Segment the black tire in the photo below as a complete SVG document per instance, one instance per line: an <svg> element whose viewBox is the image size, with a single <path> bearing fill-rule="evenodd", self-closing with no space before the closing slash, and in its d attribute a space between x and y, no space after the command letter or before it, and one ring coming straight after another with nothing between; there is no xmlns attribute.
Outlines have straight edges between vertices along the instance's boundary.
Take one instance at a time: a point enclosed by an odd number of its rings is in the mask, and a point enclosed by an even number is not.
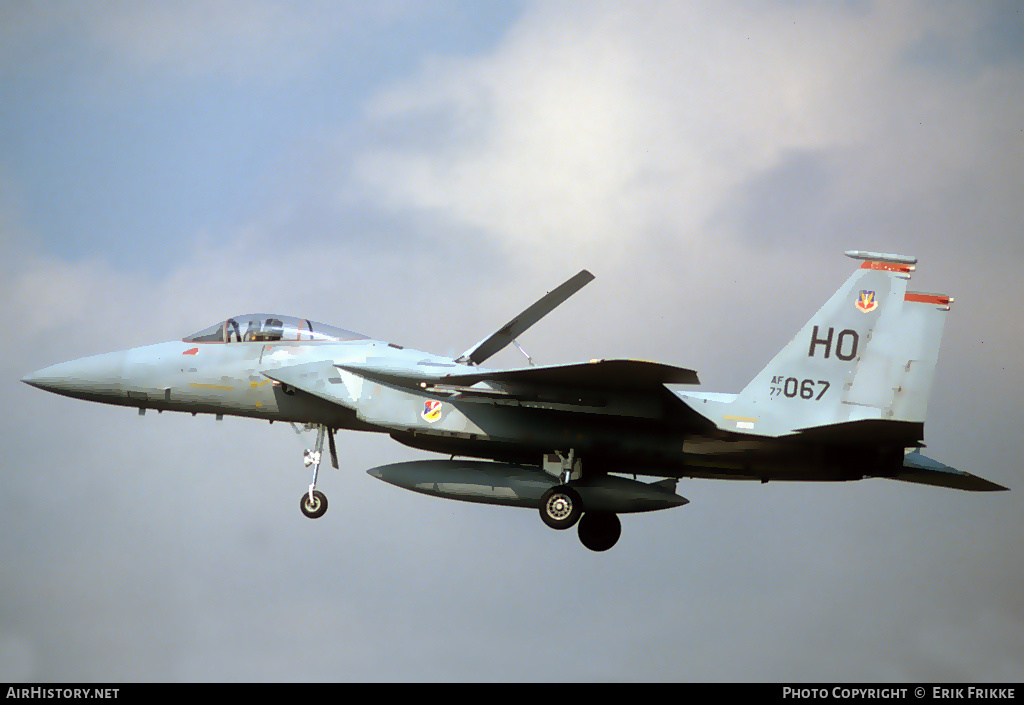
<svg viewBox="0 0 1024 705"><path fill-rule="evenodd" d="M565 485L558 485L547 490L542 497L539 511L542 519L547 526L557 530L564 530L570 528L578 522L583 512L582 500L577 492L572 487Z"/></svg>
<svg viewBox="0 0 1024 705"><path fill-rule="evenodd" d="M327 510L328 505L326 496L318 490L313 490L313 503L310 502L309 492L303 493L300 503L300 508L303 514L308 518L313 519L321 517Z"/></svg>
<svg viewBox="0 0 1024 705"><path fill-rule="evenodd" d="M616 514L612 513L599 513L587 512L579 522L578 533L581 542L586 548L597 552L606 551L616 544L621 534L621 524Z"/></svg>

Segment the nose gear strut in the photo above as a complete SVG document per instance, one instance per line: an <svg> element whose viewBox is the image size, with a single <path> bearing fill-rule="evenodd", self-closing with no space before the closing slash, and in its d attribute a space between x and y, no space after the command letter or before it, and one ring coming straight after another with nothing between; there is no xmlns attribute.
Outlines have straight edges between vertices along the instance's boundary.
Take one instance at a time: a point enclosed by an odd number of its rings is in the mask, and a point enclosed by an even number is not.
<svg viewBox="0 0 1024 705"><path fill-rule="evenodd" d="M306 449L303 456L304 464L307 468L313 466L313 476L307 492L303 494L300 503L300 508L304 515L312 519L319 518L327 511L327 499L325 495L316 489L316 484L323 451L325 436L329 443L329 449L333 468L339 468L334 440L334 429L328 429L324 424L318 424L316 442L313 450Z"/></svg>

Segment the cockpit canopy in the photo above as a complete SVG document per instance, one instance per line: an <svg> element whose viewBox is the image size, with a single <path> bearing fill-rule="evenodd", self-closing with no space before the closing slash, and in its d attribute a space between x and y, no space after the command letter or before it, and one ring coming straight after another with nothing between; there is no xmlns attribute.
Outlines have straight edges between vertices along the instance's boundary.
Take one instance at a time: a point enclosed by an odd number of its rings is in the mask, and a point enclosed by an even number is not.
<svg viewBox="0 0 1024 705"><path fill-rule="evenodd" d="M251 314L229 318L185 338L183 342L250 342L303 341L342 341L367 339L367 336L305 319L273 314Z"/></svg>

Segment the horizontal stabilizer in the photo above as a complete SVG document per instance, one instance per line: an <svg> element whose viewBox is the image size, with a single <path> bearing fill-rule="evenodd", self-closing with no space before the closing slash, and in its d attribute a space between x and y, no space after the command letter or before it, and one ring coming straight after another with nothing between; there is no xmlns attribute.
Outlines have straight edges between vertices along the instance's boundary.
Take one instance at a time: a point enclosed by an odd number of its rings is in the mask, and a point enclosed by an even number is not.
<svg viewBox="0 0 1024 705"><path fill-rule="evenodd" d="M559 305L595 278L589 271L583 270L547 294L491 335L470 348L459 357L457 361L475 365L480 364L510 344L520 335Z"/></svg>
<svg viewBox="0 0 1024 705"><path fill-rule="evenodd" d="M972 491L1004 491L1008 488L963 471L959 470L927 457L916 450L905 456L903 470L893 478L905 481Z"/></svg>

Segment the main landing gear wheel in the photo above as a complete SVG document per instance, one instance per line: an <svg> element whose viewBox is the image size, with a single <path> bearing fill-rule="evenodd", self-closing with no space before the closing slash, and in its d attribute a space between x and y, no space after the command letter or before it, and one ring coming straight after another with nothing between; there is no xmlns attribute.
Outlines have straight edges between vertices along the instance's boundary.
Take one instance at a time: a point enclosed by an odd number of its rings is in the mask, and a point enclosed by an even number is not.
<svg viewBox="0 0 1024 705"><path fill-rule="evenodd" d="M541 499L540 514L545 524L554 529L561 530L570 528L578 522L583 510L582 501L578 493L571 487L567 485L559 485L551 488L545 492Z"/></svg>
<svg viewBox="0 0 1024 705"><path fill-rule="evenodd" d="M300 508L303 514L307 517L313 519L321 517L327 510L328 505L326 495L315 489L312 493L312 501L309 492L303 493L300 503Z"/></svg>
<svg viewBox="0 0 1024 705"><path fill-rule="evenodd" d="M590 550L599 552L608 550L616 544L621 534L621 523L615 513L588 512L581 519L578 526L578 533L581 543Z"/></svg>

